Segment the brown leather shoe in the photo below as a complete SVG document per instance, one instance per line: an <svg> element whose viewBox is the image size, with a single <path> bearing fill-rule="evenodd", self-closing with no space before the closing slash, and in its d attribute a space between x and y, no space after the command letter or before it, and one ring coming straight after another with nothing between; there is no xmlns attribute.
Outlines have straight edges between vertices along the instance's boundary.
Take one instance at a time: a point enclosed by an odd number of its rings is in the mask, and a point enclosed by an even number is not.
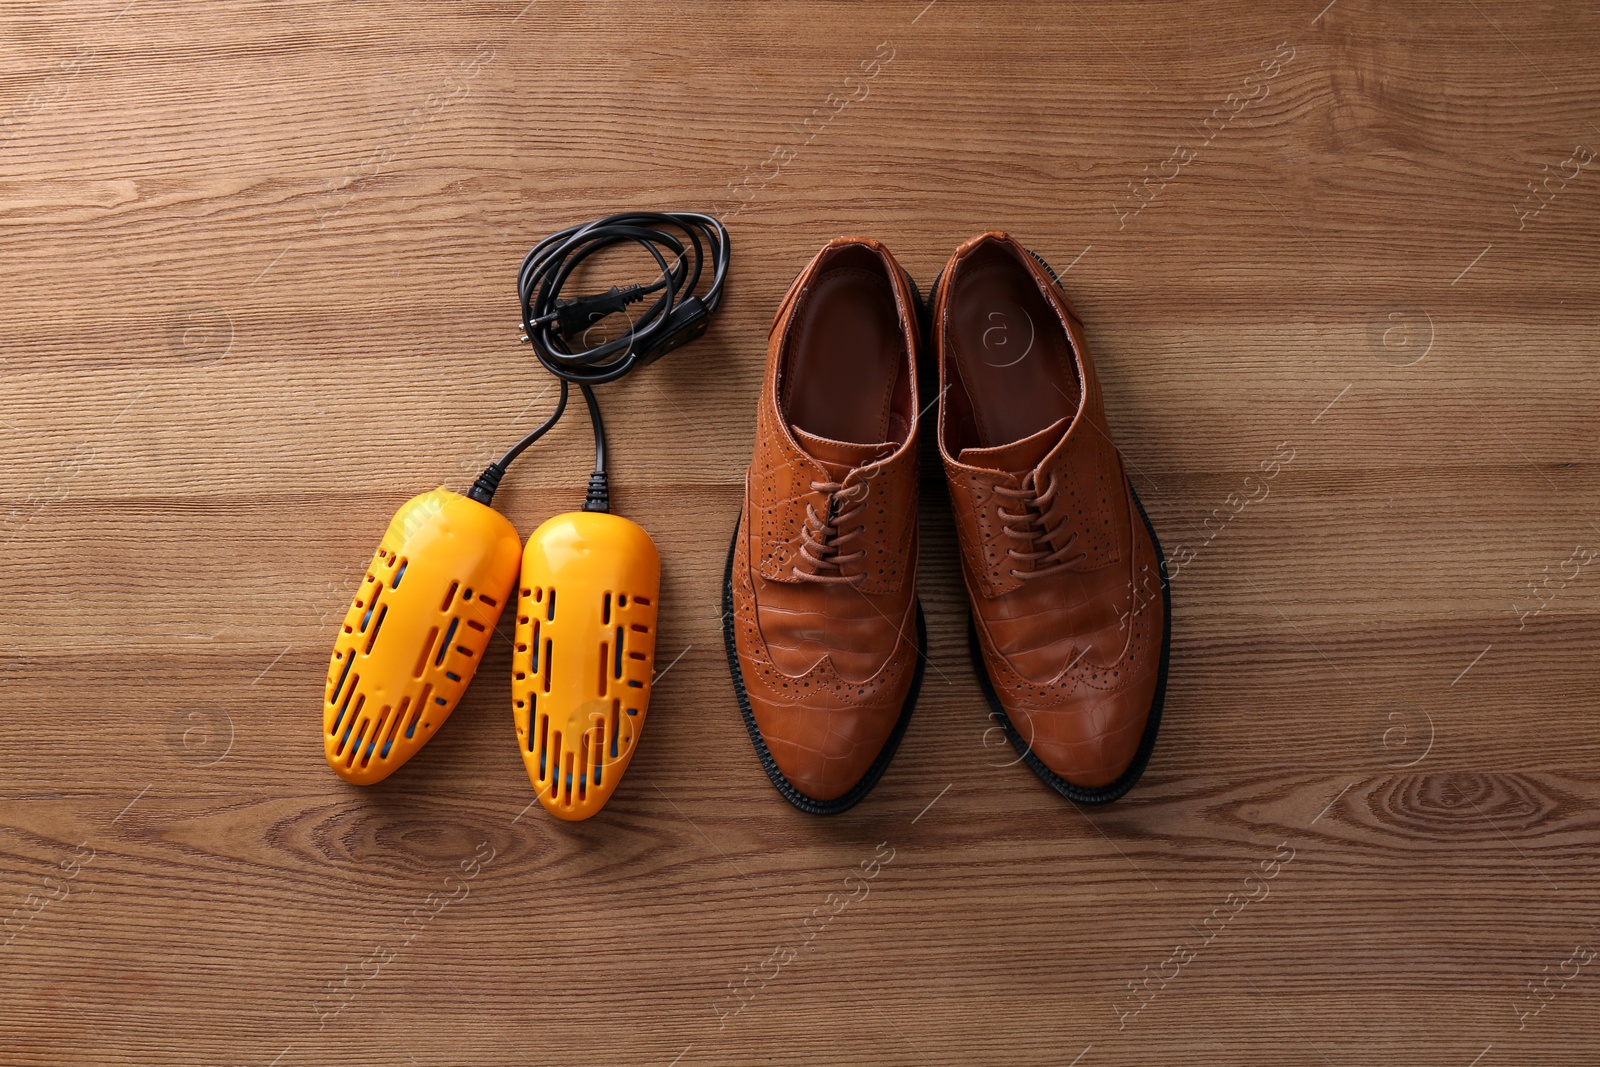
<svg viewBox="0 0 1600 1067"><path fill-rule="evenodd" d="M1076 314L1047 266L1006 233L988 233L966 242L950 258L932 297L932 338L940 374L939 446L947 476L973 618L974 657L995 718L1029 767L1056 791L1076 802L1105 803L1121 797L1142 774L1154 745L1164 693L1169 644L1170 601L1160 544L1127 479L1104 417L1101 392Z"/></svg>
<svg viewBox="0 0 1600 1067"><path fill-rule="evenodd" d="M918 690L926 643L915 588L917 549L918 292L883 244L868 239L842 238L829 242L793 282L772 327L744 505L729 554L724 592L724 635L734 686L756 753L778 791L797 807L819 815L843 812L865 796L885 770L908 723Z"/></svg>

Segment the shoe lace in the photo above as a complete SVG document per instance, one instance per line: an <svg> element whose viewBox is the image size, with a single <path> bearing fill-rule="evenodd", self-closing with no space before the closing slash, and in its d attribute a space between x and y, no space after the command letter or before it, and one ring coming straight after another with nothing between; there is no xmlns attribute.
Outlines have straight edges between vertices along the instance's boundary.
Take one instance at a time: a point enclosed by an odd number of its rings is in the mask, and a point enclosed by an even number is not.
<svg viewBox="0 0 1600 1067"><path fill-rule="evenodd" d="M863 532L864 526L857 525L845 532L841 532L865 508L867 484L860 483L847 487L837 481L812 481L810 485L811 491L826 495L826 505L821 513L810 500L806 506L806 517L801 533L800 555L809 567L794 566L794 574L802 580L823 583L857 583L865 577L865 572L844 573L843 566L865 556L865 549L841 554L842 545Z"/></svg>
<svg viewBox="0 0 1600 1067"><path fill-rule="evenodd" d="M994 486L995 494L1020 503L1021 510L1015 513L998 506L997 513L1002 522L1002 532L1018 542L1020 546L1007 549L1007 556L1018 563L1027 563L1028 569L1022 571L1013 566L1009 572L1012 577L1028 580L1056 573L1087 558L1087 552L1069 553L1078 537L1076 531L1056 548L1048 547L1057 540L1065 519L1065 508L1052 518L1049 513L1057 497L1058 485L1053 476L1041 492L1038 486L1037 471L1030 471L1018 487Z"/></svg>

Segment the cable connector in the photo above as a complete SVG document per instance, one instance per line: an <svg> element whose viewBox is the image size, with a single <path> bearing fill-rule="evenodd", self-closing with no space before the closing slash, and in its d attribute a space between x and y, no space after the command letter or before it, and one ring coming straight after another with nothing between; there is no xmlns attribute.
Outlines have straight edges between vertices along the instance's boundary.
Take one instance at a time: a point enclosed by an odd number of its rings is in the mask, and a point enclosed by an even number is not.
<svg viewBox="0 0 1600 1067"><path fill-rule="evenodd" d="M582 510L586 512L609 512L609 500L608 479L605 471L594 471L590 477L585 500Z"/></svg>
<svg viewBox="0 0 1600 1067"><path fill-rule="evenodd" d="M491 464L480 474L466 494L468 498L485 505L491 505L493 497L506 471L505 466L498 462Z"/></svg>
<svg viewBox="0 0 1600 1067"><path fill-rule="evenodd" d="M703 336L708 328L711 313L699 296L693 296L674 307L664 326L661 338L640 352L640 365L647 365L667 354Z"/></svg>
<svg viewBox="0 0 1600 1067"><path fill-rule="evenodd" d="M614 286L604 293L558 301L555 315L556 331L565 339L570 342L579 340L583 332L610 315L623 312L627 306L641 300L644 294L643 287L637 284L622 288Z"/></svg>

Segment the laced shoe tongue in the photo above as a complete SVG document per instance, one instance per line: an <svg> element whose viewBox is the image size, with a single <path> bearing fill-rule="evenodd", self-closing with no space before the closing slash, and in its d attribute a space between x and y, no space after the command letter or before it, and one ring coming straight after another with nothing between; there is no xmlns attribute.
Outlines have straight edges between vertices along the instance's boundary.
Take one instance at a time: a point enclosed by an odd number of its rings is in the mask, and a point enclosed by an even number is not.
<svg viewBox="0 0 1600 1067"><path fill-rule="evenodd" d="M1002 445L985 448L968 448L961 450L957 458L959 462L969 466L1009 473L1019 473L1034 469L1060 440L1071 420L1065 417L1048 427L1030 436Z"/></svg>
<svg viewBox="0 0 1600 1067"><path fill-rule="evenodd" d="M812 458L821 463L835 481L842 482L850 471L892 453L897 446L892 442L865 444L838 441L809 433L797 426L791 425L791 430L803 450Z"/></svg>

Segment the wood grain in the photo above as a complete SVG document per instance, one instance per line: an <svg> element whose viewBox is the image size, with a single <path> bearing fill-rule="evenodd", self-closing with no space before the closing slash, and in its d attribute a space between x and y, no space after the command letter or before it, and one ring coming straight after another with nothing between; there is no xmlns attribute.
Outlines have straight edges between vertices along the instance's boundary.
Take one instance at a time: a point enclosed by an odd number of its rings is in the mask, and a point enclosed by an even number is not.
<svg viewBox="0 0 1600 1067"><path fill-rule="evenodd" d="M1600 568L1567 562L1600 546L1599 168L1573 161L1600 144L1595 11L1559 4L1181 3L581 4L565 0L405 4L96 3L12 5L0 30L0 222L4 222L0 669L0 916L0 1064L1274 1064L1592 1064L1600 1057L1597 853L1600 762L1594 732ZM920 580L932 643L922 702L894 766L866 803L832 821L791 811L760 774L731 697L717 618L723 556L747 461L766 330L782 289L824 239L848 231L884 238L925 286L960 239L993 227L1013 230L1057 266L1089 327L1117 440L1170 556L1182 547L1166 724L1144 783L1114 808L1077 811L1042 788L993 733L966 654L966 611L938 472L926 470ZM661 678L644 745L605 813L561 826L536 807L511 740L504 639L446 730L388 783L361 791L331 776L319 755L318 703L333 631L388 516L416 491L464 482L548 407L547 381L514 342L514 270L527 246L557 227L626 206L726 212L735 260L725 305L706 339L606 391L620 509L653 531L664 556ZM514 470L498 501L522 531L578 500L589 446L575 421ZM1233 515L1227 498L1281 446L1294 452L1264 498Z"/></svg>

